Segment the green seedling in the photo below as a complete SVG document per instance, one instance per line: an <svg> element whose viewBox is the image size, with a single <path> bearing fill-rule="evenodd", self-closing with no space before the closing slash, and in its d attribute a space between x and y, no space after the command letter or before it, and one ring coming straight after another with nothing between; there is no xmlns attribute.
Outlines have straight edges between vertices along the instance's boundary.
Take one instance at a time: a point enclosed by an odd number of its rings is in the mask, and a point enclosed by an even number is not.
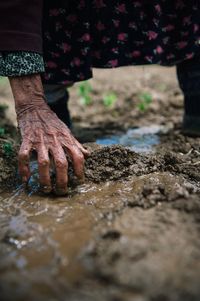
<svg viewBox="0 0 200 301"><path fill-rule="evenodd" d="M0 136L4 136L5 134L5 129L0 127Z"/></svg>
<svg viewBox="0 0 200 301"><path fill-rule="evenodd" d="M12 156L13 152L13 147L11 143L9 142L5 142L3 145L3 149L6 156L8 157Z"/></svg>
<svg viewBox="0 0 200 301"><path fill-rule="evenodd" d="M105 107L111 107L116 103L117 99L117 98L116 94L112 93L110 93L106 95L103 97L103 103Z"/></svg>
<svg viewBox="0 0 200 301"><path fill-rule="evenodd" d="M81 98L80 99L81 103L86 106L90 105L92 102L92 95L91 97L92 88L91 84L87 81L85 81L80 84L79 83L78 90L78 94Z"/></svg>
<svg viewBox="0 0 200 301"><path fill-rule="evenodd" d="M143 112L147 110L152 102L153 100L153 98L151 94L147 92L146 92L139 94L138 98L140 99L140 103L138 105L138 109Z"/></svg>

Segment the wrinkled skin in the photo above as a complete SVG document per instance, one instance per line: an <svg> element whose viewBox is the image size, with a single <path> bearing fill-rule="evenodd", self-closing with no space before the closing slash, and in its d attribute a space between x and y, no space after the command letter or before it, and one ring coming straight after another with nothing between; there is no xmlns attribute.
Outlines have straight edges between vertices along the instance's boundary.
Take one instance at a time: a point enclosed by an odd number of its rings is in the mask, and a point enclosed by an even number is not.
<svg viewBox="0 0 200 301"><path fill-rule="evenodd" d="M59 195L63 195L67 193L68 173L68 162L66 157L66 153L70 156L73 162L75 174L79 178L84 178L84 156L88 155L88 151L82 147L80 143L75 139L65 124L59 120L55 113L53 113L45 102L44 93L40 77L40 75L30 75L32 76L14 77L9 79L15 101L16 110L18 123L22 138L22 142L19 153L19 172L22 178L23 182L27 183L30 177L30 169L29 165L30 155L33 150L37 152L38 166L41 189L46 193L51 192L53 188L50 177L50 155L53 159L56 172L56 183L55 192Z"/></svg>

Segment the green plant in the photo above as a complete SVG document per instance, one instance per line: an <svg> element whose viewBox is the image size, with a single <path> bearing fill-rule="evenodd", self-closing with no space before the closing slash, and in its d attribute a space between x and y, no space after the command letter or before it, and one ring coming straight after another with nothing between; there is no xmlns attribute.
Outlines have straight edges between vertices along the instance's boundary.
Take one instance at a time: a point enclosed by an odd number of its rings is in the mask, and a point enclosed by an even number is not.
<svg viewBox="0 0 200 301"><path fill-rule="evenodd" d="M91 84L87 81L85 81L80 84L79 83L78 90L78 94L81 98L80 99L81 103L86 106L91 104L92 102L91 91L92 93L92 88Z"/></svg>
<svg viewBox="0 0 200 301"><path fill-rule="evenodd" d="M5 129L0 127L0 136L4 136L5 134Z"/></svg>
<svg viewBox="0 0 200 301"><path fill-rule="evenodd" d="M110 93L105 95L104 95L103 99L103 103L105 107L110 107L114 105L116 103L117 99L117 95L114 93Z"/></svg>
<svg viewBox="0 0 200 301"><path fill-rule="evenodd" d="M146 92L139 94L138 97L140 101L138 105L138 109L143 112L144 111L146 111L149 107L153 100L153 99L152 95L149 92Z"/></svg>
<svg viewBox="0 0 200 301"><path fill-rule="evenodd" d="M3 145L3 149L6 156L9 157L13 154L13 147L11 143L9 142L5 142Z"/></svg>

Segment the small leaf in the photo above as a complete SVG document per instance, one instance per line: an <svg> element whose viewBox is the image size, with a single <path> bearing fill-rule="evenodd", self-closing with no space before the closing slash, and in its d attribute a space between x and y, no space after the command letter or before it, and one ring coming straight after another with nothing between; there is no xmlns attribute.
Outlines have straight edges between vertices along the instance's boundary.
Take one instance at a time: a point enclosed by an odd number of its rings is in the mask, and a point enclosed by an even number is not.
<svg viewBox="0 0 200 301"><path fill-rule="evenodd" d="M110 107L115 104L116 100L117 102L117 98L116 94L112 93L108 94L103 97L103 100L104 106L109 107Z"/></svg>

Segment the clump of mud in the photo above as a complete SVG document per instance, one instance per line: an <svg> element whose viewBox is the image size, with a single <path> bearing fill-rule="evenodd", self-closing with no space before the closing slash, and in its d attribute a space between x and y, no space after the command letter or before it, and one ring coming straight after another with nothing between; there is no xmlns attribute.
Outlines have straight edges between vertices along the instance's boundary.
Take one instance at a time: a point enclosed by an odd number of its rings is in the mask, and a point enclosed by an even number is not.
<svg viewBox="0 0 200 301"><path fill-rule="evenodd" d="M112 224L109 221L109 215L105 216L105 223L97 228L97 233L82 256L82 260L86 268L92 273L94 278L110 287L119 288L129 294L138 296L138 300L144 300L159 301L163 300L178 301L187 300L198 301L200 294L199 280L200 274L199 266L200 254L199 250L200 244L198 239L199 233L200 194L196 187L190 183L181 176L175 176L167 172L155 173L130 179L126 184L129 189L124 190L123 195L125 202L124 206L114 217ZM125 297L118 300L134 300ZM115 197L118 197L117 192Z"/></svg>
<svg viewBox="0 0 200 301"><path fill-rule="evenodd" d="M17 154L16 148L17 150L17 138L16 140L17 135L17 131L16 129L6 117L5 112L6 107L2 106L0 108L0 188L7 187L11 185L16 182L16 178Z"/></svg>
<svg viewBox="0 0 200 301"><path fill-rule="evenodd" d="M86 178L91 181L98 183L103 182L110 180L119 180L123 178L127 178L129 176L136 175L138 176L159 170L161 169L163 159L156 156L149 156L149 157L142 155L142 156L127 148L118 145L116 146L99 148L92 152L90 157L86 161Z"/></svg>

